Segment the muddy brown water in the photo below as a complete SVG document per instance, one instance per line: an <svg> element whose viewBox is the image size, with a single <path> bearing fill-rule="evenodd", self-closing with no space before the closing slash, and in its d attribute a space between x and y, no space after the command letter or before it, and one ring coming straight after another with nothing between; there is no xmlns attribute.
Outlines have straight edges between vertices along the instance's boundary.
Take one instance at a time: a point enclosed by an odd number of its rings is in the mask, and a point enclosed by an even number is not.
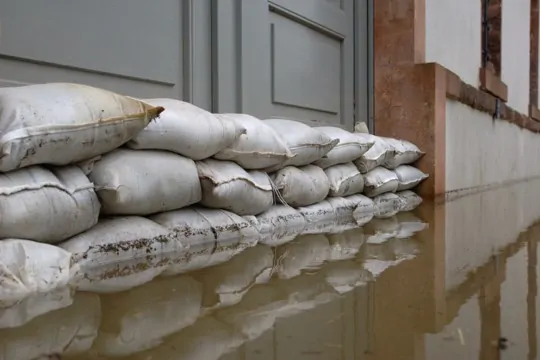
<svg viewBox="0 0 540 360"><path fill-rule="evenodd" d="M273 248L261 245L245 249L219 265L207 268L174 275L154 277L162 270L151 272L158 265L138 266L141 271L111 273L109 268L103 283L96 283L94 288L102 293L79 292L63 289L25 301L15 308L0 311L0 359L132 359L143 360L182 359L212 360L287 359L445 360L464 359L540 359L537 346L540 335L540 304L538 300L540 220L540 197L534 191L540 184L532 182L467 195L457 194L445 204L424 204L413 212L371 222L362 228L335 234L301 236L289 243ZM217 257L213 261L224 261L227 257Z"/></svg>

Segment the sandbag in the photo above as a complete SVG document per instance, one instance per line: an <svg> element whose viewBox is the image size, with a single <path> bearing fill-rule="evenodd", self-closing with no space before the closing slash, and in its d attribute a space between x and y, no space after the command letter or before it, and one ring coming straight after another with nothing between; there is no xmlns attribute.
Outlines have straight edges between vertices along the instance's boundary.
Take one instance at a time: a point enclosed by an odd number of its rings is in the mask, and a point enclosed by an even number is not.
<svg viewBox="0 0 540 360"><path fill-rule="evenodd" d="M396 192L399 182L397 176L393 171L386 169L382 167L378 167L364 174L364 194L369 197L374 197L385 193L392 192Z"/></svg>
<svg viewBox="0 0 540 360"><path fill-rule="evenodd" d="M418 169L414 167L407 165L402 165L397 167L394 171L398 179L398 186L397 191L401 191L408 190L414 188L424 180L428 178L429 176Z"/></svg>
<svg viewBox="0 0 540 360"><path fill-rule="evenodd" d="M79 293L75 295L73 304L69 307L51 312L38 317L21 327L0 330L0 359L5 360L22 360L78 358L90 349L97 334L101 317L100 300L97 294Z"/></svg>
<svg viewBox="0 0 540 360"><path fill-rule="evenodd" d="M126 145L133 149L144 149L167 150L185 156L194 160L200 160L211 157L237 140L246 130L241 124L221 118L192 104L175 99L160 98L142 100L154 106L163 106L166 110L161 113L159 118L152 122Z"/></svg>
<svg viewBox="0 0 540 360"><path fill-rule="evenodd" d="M25 240L13 239L0 240L0 308L7 308L32 295L49 292L55 289L62 288L67 286L74 272L78 270L78 266L72 266L72 254L55 246Z"/></svg>
<svg viewBox="0 0 540 360"><path fill-rule="evenodd" d="M353 217L355 220L358 226L362 226L370 222L373 218L376 210L375 208L375 204L372 199L365 197L364 198L363 202L359 202L353 213Z"/></svg>
<svg viewBox="0 0 540 360"><path fill-rule="evenodd" d="M357 228L334 234L328 234L327 236L330 246L328 261L339 261L343 260L354 259L359 252L364 242L364 234L362 228Z"/></svg>
<svg viewBox="0 0 540 360"><path fill-rule="evenodd" d="M398 239L405 239L413 237L417 233L422 231L428 228L428 224L423 221L410 212L401 212L396 215L396 218L399 224L399 229L395 237Z"/></svg>
<svg viewBox="0 0 540 360"><path fill-rule="evenodd" d="M253 171L247 172L238 165L233 162L208 159L206 160L197 162L197 167L202 189L202 197L201 204L210 208L225 209L233 212L239 215L257 215L269 209L273 203L273 193L271 184L267 174L259 171Z"/></svg>
<svg viewBox="0 0 540 360"><path fill-rule="evenodd" d="M94 190L93 185L79 168L75 166L48 169L38 166L34 166L4 174L0 173L0 238L18 238L49 243L57 243L88 229L97 224L100 208L100 204Z"/></svg>
<svg viewBox="0 0 540 360"><path fill-rule="evenodd" d="M102 319L100 330L92 348L91 352L97 352L100 356L111 357L119 357L131 355L158 346L164 338L177 332L195 323L201 313L202 291L202 285L190 277L185 276L172 278L156 280L141 287L117 294L101 295Z"/></svg>
<svg viewBox="0 0 540 360"><path fill-rule="evenodd" d="M89 230L70 239L58 245L73 254L75 261L85 267L103 265L138 258L143 258L150 255L157 255L162 253L178 251L184 248L183 244L175 238L174 234L164 227L148 219L141 217L131 216L133 217L118 217L101 219L98 224Z"/></svg>
<svg viewBox="0 0 540 360"><path fill-rule="evenodd" d="M318 128L311 127L307 125L297 121L281 119L268 119L263 122L275 130L278 135L282 138L294 157L288 160L279 166L266 169L266 171L271 172L279 169L285 166L294 166L298 167L310 164L320 159L330 151L339 143L339 139L333 139Z"/></svg>
<svg viewBox="0 0 540 360"><path fill-rule="evenodd" d="M373 135L369 135L369 139L374 142L373 146L356 160L354 162L360 172L364 174L376 168L377 167L382 166L395 157L395 148L388 143L385 138L378 137Z"/></svg>
<svg viewBox="0 0 540 360"><path fill-rule="evenodd" d="M45 164L64 165L87 159L110 151L124 144L140 132L146 125L163 111L163 107L155 107L140 101L104 90L84 85L63 83L52 83L15 87L0 88L0 172L5 172L32 165Z"/></svg>
<svg viewBox="0 0 540 360"><path fill-rule="evenodd" d="M270 209L263 213L256 216L245 217L258 231L260 235L258 242L270 246L277 246L293 240L296 236L300 234L306 225L306 221L303 215L297 210L287 205L273 205Z"/></svg>
<svg viewBox="0 0 540 360"><path fill-rule="evenodd" d="M221 120L235 122L237 125L246 129L246 133L242 135L229 146L215 154L215 158L221 160L228 160L236 162L245 169L264 169L279 165L287 161L294 156L291 152L282 138L276 133L274 129L257 118L244 114L216 114Z"/></svg>
<svg viewBox="0 0 540 360"><path fill-rule="evenodd" d="M402 201L400 197L393 193L384 193L386 194L379 195L373 198L373 201L375 205L375 212L374 217L379 218L384 218L393 216L399 212L402 208Z"/></svg>
<svg viewBox="0 0 540 360"><path fill-rule="evenodd" d="M316 165L324 169L339 164L351 162L357 159L373 146L374 142L368 134L352 133L337 127L325 126L327 127L319 127L316 129L334 140L338 140L340 142L334 147L322 158L314 163Z"/></svg>
<svg viewBox="0 0 540 360"><path fill-rule="evenodd" d="M395 169L399 166L413 163L419 159L424 154L417 146L410 142L405 140L401 140L392 138L383 138L385 142L391 146L394 151L394 155L386 159L383 166L389 169Z"/></svg>
<svg viewBox="0 0 540 360"><path fill-rule="evenodd" d="M352 162L349 163L336 165L326 168L324 171L330 183L330 187L329 196L335 197L336 196L347 196L363 192L364 182L363 176Z"/></svg>
<svg viewBox="0 0 540 360"><path fill-rule="evenodd" d="M196 166L194 161L171 152L150 150L142 151L123 149L118 149L105 155L95 163L89 177L94 184L102 205L102 213L110 215L145 215L177 209L199 202L202 196L201 189Z"/></svg>
<svg viewBox="0 0 540 360"><path fill-rule="evenodd" d="M405 211L405 212L414 210L416 208L420 205L422 204L423 200L420 196L413 192L409 190L405 190L407 191L401 191L396 193L397 196L400 197L401 201L401 207L400 211Z"/></svg>
<svg viewBox="0 0 540 360"><path fill-rule="evenodd" d="M330 184L326 175L320 167L312 165L307 165L300 168L288 166L280 170L273 174L272 179L275 185L285 202L293 207L306 206L322 201L326 198L329 192Z"/></svg>
<svg viewBox="0 0 540 360"><path fill-rule="evenodd" d="M294 241L281 246L276 250L276 274L279 279L289 279L300 275L305 270L312 270L321 266L329 257L330 245L327 237L321 234L315 234L311 235L301 235Z"/></svg>

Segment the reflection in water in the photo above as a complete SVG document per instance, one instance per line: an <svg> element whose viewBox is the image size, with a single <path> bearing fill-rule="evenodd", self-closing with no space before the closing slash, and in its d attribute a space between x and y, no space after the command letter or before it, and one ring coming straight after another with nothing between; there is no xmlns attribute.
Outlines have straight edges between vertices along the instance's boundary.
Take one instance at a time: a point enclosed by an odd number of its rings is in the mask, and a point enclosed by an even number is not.
<svg viewBox="0 0 540 360"><path fill-rule="evenodd" d="M268 243L246 248L234 243L211 253L204 249L190 256L143 259L97 269L84 280L90 292L73 294L70 289L60 289L0 311L0 359L41 359L58 357L80 359L195 359L199 360L282 359L364 359L368 360L423 359L537 359L538 317L537 313L538 245L540 232L540 201L534 191L540 183L530 182L462 197L442 205L426 204L413 213L389 214L386 218L374 219L360 229L351 229L336 233L299 235L294 241L283 243L287 235L281 227L279 236L267 237ZM198 270L203 263L214 266Z"/></svg>

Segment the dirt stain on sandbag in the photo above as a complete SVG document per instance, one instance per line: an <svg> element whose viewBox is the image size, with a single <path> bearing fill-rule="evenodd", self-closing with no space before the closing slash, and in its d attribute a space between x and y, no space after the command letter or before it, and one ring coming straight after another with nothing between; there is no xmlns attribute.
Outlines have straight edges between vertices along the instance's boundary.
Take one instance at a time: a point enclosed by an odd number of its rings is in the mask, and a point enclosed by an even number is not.
<svg viewBox="0 0 540 360"><path fill-rule="evenodd" d="M151 238L145 238L127 241L123 241L116 243L112 243L95 245L91 246L87 252L83 255L83 259L86 259L88 256L88 252L95 249L97 252L110 254L111 253L118 255L122 252L128 252L134 250L144 250L148 254L154 254L157 250L155 246L156 243L161 244L166 244L173 240L170 235L161 235Z"/></svg>

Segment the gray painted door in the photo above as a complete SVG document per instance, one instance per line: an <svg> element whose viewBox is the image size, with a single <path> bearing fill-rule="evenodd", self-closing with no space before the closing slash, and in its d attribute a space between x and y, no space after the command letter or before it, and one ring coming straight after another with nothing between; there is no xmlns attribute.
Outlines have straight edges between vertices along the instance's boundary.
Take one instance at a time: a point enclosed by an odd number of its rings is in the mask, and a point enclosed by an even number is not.
<svg viewBox="0 0 540 360"><path fill-rule="evenodd" d="M304 121L313 125L330 124L352 129L353 125L354 87L354 0L218 0L213 2L216 30L215 99L215 110L221 112L236 111L248 113L262 118L283 117Z"/></svg>

